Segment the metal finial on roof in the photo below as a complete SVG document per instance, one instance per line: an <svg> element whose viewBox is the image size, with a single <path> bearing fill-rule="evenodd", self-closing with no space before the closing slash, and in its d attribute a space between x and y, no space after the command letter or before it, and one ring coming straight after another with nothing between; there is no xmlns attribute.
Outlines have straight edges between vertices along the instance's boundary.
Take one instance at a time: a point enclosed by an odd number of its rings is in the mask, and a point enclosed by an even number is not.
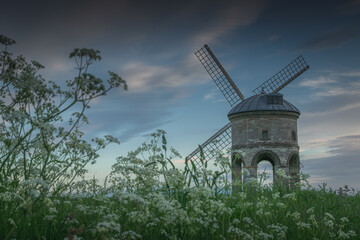
<svg viewBox="0 0 360 240"><path fill-rule="evenodd" d="M261 94L266 94L265 89L264 91L264 87L262 87L262 89L260 93Z"/></svg>

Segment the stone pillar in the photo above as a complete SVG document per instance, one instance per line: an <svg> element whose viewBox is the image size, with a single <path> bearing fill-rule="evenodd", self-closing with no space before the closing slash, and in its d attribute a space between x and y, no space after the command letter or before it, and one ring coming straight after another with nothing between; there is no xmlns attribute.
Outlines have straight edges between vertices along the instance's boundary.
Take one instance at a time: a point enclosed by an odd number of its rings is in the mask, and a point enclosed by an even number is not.
<svg viewBox="0 0 360 240"><path fill-rule="evenodd" d="M232 181L237 180L243 181L242 180L242 176L241 172L242 168L241 159L234 159L233 157L232 170Z"/></svg>
<svg viewBox="0 0 360 240"><path fill-rule="evenodd" d="M255 178L256 180L257 176L257 166L250 166L246 167L243 167L250 173L247 175L244 174L244 180L245 184L247 181L248 183L250 179Z"/></svg>
<svg viewBox="0 0 360 240"><path fill-rule="evenodd" d="M299 177L300 170L300 166L289 166L290 185L291 188L295 188L296 185L295 184L299 182L300 182L300 175Z"/></svg>
<svg viewBox="0 0 360 240"><path fill-rule="evenodd" d="M241 191L242 175L242 171L241 173L242 168L241 159L238 159L233 156L232 161L232 181L233 185L232 191L233 193L237 193ZM239 184L240 185L234 184L236 180Z"/></svg>

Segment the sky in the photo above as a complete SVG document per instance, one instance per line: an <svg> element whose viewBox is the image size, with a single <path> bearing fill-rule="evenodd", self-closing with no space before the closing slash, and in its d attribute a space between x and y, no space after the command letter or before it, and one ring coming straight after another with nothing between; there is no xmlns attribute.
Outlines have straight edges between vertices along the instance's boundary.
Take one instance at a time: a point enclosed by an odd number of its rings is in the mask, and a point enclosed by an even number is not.
<svg viewBox="0 0 360 240"><path fill-rule="evenodd" d="M117 156L121 156L141 145L157 129L166 130L169 144L179 151L183 158L228 122L227 114L231 108L194 54L199 49L206 43L208 44L245 97L251 97L251 91L280 70L301 53L311 68L281 91L285 98L301 110L301 115L298 121L298 134L302 171L311 175L310 182L314 187L326 181L329 187L336 188L346 185L360 189L360 0L333 1L263 1L259 0L237 1L111 1L107 0L99 1L20 1L14 0L2 3L0 10L0 33L18 41L11 49L15 54L22 54L29 59L37 60L46 67L41 73L45 78L61 84L75 76L75 64L67 57L74 48L94 48L101 52L102 60L91 67L90 72L105 79L109 70L116 72L127 81L129 88L126 92L116 89L94 103L87 113L90 123L82 129L89 138L110 134L118 138L122 144L111 146L100 152L101 156L96 165L90 167L90 174L103 178L108 174ZM183 159L174 159L177 166L183 167Z"/></svg>

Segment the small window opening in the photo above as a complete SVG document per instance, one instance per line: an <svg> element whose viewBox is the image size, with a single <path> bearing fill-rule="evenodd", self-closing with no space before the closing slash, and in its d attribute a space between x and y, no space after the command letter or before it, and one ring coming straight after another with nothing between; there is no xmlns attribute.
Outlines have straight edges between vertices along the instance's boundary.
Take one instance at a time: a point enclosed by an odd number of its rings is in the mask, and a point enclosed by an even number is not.
<svg viewBox="0 0 360 240"><path fill-rule="evenodd" d="M269 104L282 105L283 103L283 99L282 95L267 95L267 104Z"/></svg>
<svg viewBox="0 0 360 240"><path fill-rule="evenodd" d="M262 133L262 140L268 140L269 138L269 134L268 130L263 130Z"/></svg>
<svg viewBox="0 0 360 240"><path fill-rule="evenodd" d="M297 139L296 132L294 131L292 131L292 135L291 136L293 141L296 141Z"/></svg>

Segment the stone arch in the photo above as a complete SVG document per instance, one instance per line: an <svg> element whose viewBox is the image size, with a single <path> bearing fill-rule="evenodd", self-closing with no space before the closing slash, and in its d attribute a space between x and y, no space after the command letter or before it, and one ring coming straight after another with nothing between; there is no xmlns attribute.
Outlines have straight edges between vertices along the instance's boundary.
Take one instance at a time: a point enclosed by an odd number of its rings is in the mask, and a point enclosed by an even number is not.
<svg viewBox="0 0 360 240"><path fill-rule="evenodd" d="M273 166L274 167L280 166L281 164L280 159L276 153L270 150L264 150L257 152L254 156L252 160L251 166L256 167L260 161L265 160L269 161Z"/></svg>
<svg viewBox="0 0 360 240"><path fill-rule="evenodd" d="M277 169L282 166L281 165L280 159L278 155L274 152L270 150L263 150L256 153L253 158L252 161L251 165L254 169L253 177L256 178L257 178L258 174L257 170L259 162L260 162L264 160L270 162L273 168L272 171L272 180L273 184L277 184L278 180L278 178L276 175L276 169Z"/></svg>
<svg viewBox="0 0 360 240"><path fill-rule="evenodd" d="M294 151L295 152L290 153L288 158L287 161L286 165L290 167L290 166L293 167L299 167L300 165L300 161L298 152Z"/></svg>
<svg viewBox="0 0 360 240"><path fill-rule="evenodd" d="M287 160L287 166L289 167L290 183L290 187L295 187L295 183L299 182L300 180L299 174L300 172L300 161L298 152L292 152L289 156Z"/></svg>

